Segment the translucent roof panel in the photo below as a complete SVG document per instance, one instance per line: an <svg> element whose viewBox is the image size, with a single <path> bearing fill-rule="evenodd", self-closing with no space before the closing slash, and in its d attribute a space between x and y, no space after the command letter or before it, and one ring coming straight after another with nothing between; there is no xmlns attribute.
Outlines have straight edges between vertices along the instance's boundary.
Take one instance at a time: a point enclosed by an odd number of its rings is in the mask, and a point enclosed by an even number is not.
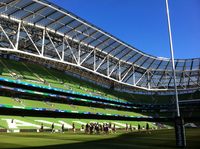
<svg viewBox="0 0 200 149"><path fill-rule="evenodd" d="M186 70L191 70L192 64L192 60L186 60Z"/></svg>
<svg viewBox="0 0 200 149"><path fill-rule="evenodd" d="M125 46L121 46L115 49L110 52L111 55L115 55L119 53L124 49L127 48Z"/></svg>
<svg viewBox="0 0 200 149"><path fill-rule="evenodd" d="M66 16L64 17L57 22L62 23L60 24L65 25L73 20L74 20L74 19L68 16Z"/></svg>
<svg viewBox="0 0 200 149"><path fill-rule="evenodd" d="M112 45L111 45L113 42L113 40L109 38L108 38L104 40L105 41L100 44L101 45L96 46L101 49L105 49L107 46L112 47Z"/></svg>
<svg viewBox="0 0 200 149"><path fill-rule="evenodd" d="M129 51L128 48L125 47L125 48L115 55L115 57L119 58L120 59L124 57L128 52Z"/></svg>
<svg viewBox="0 0 200 149"><path fill-rule="evenodd" d="M142 57L143 56L139 53L137 53L137 54L132 56L130 60L129 59L130 62L135 64L135 63L138 59Z"/></svg>
<svg viewBox="0 0 200 149"><path fill-rule="evenodd" d="M176 65L176 70L184 70L184 66L185 62L183 61L177 61L175 65Z"/></svg>
<svg viewBox="0 0 200 149"><path fill-rule="evenodd" d="M119 44L119 43L115 41L115 43L114 41L111 45L113 46L109 47L111 46L108 46L102 50L106 51L105 52L109 53L117 48L121 46L121 44Z"/></svg>
<svg viewBox="0 0 200 149"><path fill-rule="evenodd" d="M195 59L194 58L193 63L192 69L195 70L199 70L200 68L200 59Z"/></svg>
<svg viewBox="0 0 200 149"><path fill-rule="evenodd" d="M138 53L135 51L130 50L123 58L124 61L128 61L130 58L136 54Z"/></svg>
<svg viewBox="0 0 200 149"><path fill-rule="evenodd" d="M156 60L154 59L148 58L148 60L142 65L141 66L145 68L149 68L149 67L153 62L154 61Z"/></svg>
<svg viewBox="0 0 200 149"><path fill-rule="evenodd" d="M139 66L140 66L145 63L148 58L149 57L143 56L134 63L137 64Z"/></svg>
<svg viewBox="0 0 200 149"><path fill-rule="evenodd" d="M32 12L34 12L39 9L43 7L44 6L38 3L32 3L34 4L30 3L25 6L24 7L25 10ZM31 5L30 6L30 4L31 4Z"/></svg>
<svg viewBox="0 0 200 149"><path fill-rule="evenodd" d="M167 61L162 61L159 67L157 68L162 70L165 69L166 69L169 64L169 62Z"/></svg>

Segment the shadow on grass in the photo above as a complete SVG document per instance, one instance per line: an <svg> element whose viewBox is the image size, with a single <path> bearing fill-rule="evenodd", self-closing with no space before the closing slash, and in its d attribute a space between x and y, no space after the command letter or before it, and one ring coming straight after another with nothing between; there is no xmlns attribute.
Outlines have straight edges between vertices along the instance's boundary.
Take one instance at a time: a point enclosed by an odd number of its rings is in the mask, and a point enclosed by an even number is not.
<svg viewBox="0 0 200 149"><path fill-rule="evenodd" d="M7 143L1 144L1 147L16 148L25 148L34 149L38 148L51 149L61 149L59 148L66 149L120 149L171 149L175 149L176 148L175 143L174 131L173 130L169 130L167 131L163 131L153 132L150 134L145 133L147 132L142 132L128 133L117 135L96 135L74 134L40 134L31 134L23 136L24 137L31 139L38 139L38 140L42 139L46 139L53 140L62 141L62 144L52 145L42 146L42 144L35 147L30 147L31 145L31 140L30 142L30 146L25 146L23 143L21 146L10 143L10 144ZM196 149L200 148L199 139L199 133L194 131L188 135L187 142L187 148L190 149ZM17 133L13 135L17 137ZM66 140L66 142L64 141L62 140Z"/></svg>
<svg viewBox="0 0 200 149"><path fill-rule="evenodd" d="M104 136L106 137L106 135L102 136L102 138L104 139L97 140L80 142L76 143L70 143L55 145L43 146L38 148L51 149L57 149L61 148L66 149L64 148L71 149L124 149L134 149L132 148L139 149L165 149L171 149L175 148L175 139L170 137L165 137L159 138L158 134L153 134L155 133L149 134L144 133L146 132L143 132L139 133L130 133L122 134L112 138L103 138ZM54 139L63 140L63 138L62 137L58 137L45 135L44 137L46 137L50 139ZM66 139L66 142L70 140L71 141L77 141L80 139L76 138L74 139L69 137L69 138ZM28 148L32 149L31 148L35 149L39 147L30 147ZM32 134L31 137L33 137ZM87 137L87 135L84 136Z"/></svg>

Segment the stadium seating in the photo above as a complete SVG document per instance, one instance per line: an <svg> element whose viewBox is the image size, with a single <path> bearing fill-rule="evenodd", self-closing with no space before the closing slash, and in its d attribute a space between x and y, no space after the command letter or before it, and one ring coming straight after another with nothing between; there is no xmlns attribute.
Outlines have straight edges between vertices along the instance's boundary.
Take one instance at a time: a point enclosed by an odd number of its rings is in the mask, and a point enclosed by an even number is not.
<svg viewBox="0 0 200 149"><path fill-rule="evenodd" d="M26 98L18 97L10 95L9 97L1 94L0 99L0 106L3 108L10 108L34 110L55 111L78 113L88 113L100 115L106 115L130 117L144 117L158 114L154 111L148 112L146 110L155 108L159 109L162 105L164 110L171 104L170 95L166 96L155 95L153 96L148 96L140 94L133 94L120 92L114 90L110 91L94 84L67 74L64 72L56 70L47 66L40 65L32 62L17 59L13 60L9 58L0 58L0 80L6 84L0 85L0 89L5 89L9 92L15 92L15 94L23 94L27 93ZM81 121L77 126L79 127L84 123L91 121L105 122L105 120L70 119L70 118L65 119L59 118L45 118L43 117L41 121L37 122L38 118L28 116L22 117L18 116L0 116L0 121L4 121L0 127L4 128L8 128L7 124L5 121L5 117L8 119L15 119L33 123L39 125L41 124L42 120L50 121L49 126L51 122L56 122L60 121L65 120L71 124L75 121ZM137 126L138 123L145 126L145 122L139 122L111 121L111 120L107 122L122 123L121 126L125 127L126 122ZM171 112L166 113L160 113L160 116L172 116ZM181 98L186 99L190 98L191 94L187 96L180 96ZM142 114L134 111L137 109L141 109ZM14 85L9 86L6 82L9 82ZM198 91L193 96L198 96ZM153 128L156 125L150 124ZM30 89L27 87L29 86L33 87ZM25 85L22 89L21 85ZM66 96L66 92L70 96ZM45 91L40 89L46 89ZM51 91L57 91L54 93ZM152 100L153 102L153 108L152 105ZM59 127L61 125L56 125ZM61 100L58 102L57 100ZM146 103L148 104L141 104Z"/></svg>
<svg viewBox="0 0 200 149"><path fill-rule="evenodd" d="M76 105L62 104L53 102L45 101L39 101L23 99L18 98L4 97L0 96L0 104L5 105L9 105L17 107L26 107L43 108L53 109L66 110L76 111L85 112L95 113L110 114L122 115L133 116L141 116L143 115L134 112L122 111L111 109L96 108L94 107L80 106Z"/></svg>
<svg viewBox="0 0 200 149"><path fill-rule="evenodd" d="M33 62L29 62L18 60L18 61L10 59L6 58L0 58L0 65L1 63L0 72L0 77L13 79L17 79L23 81L28 82L32 84L37 84L43 86L47 86L54 87L77 92L82 93L109 98L118 100L131 101L137 103L149 103L154 104L158 103L163 104L168 104L173 103L174 100L172 96L168 95L162 95L164 96L157 95L153 95L135 94L125 93L114 90L109 90L101 87L90 82L85 81L60 71L37 64L31 63ZM183 96L179 95L181 100L187 99L192 97L192 95L190 94L184 94Z"/></svg>
<svg viewBox="0 0 200 149"><path fill-rule="evenodd" d="M0 130L2 129L6 129L9 131L28 129L39 129L42 122L44 125L45 129L50 129L51 124L55 122L55 129L56 129L60 130L63 123L65 124L66 129L71 129L72 125L72 123L75 123L76 127L76 128L80 129L82 125L84 125L87 123L93 122L104 123L111 123L116 125L116 128L124 128L125 130L126 124L130 125L131 124L134 129L136 129L138 124L142 125L140 126L145 126L146 122L127 121L113 120L107 120L87 119L65 118L53 118L37 117L33 117L27 116L29 117L13 116L0 116ZM100 113L109 114L107 115L113 114L136 116L141 116L143 115L133 112L121 111L110 109L104 109L91 107L72 105L56 103L44 101L31 100L16 98L6 97L0 96L0 104L1 108L4 105L8 107L17 108L29 108L29 109L33 107L36 108L45 108L51 110L55 109L64 110L70 110L74 112L79 111L86 111L92 113ZM151 127L157 127L151 123L150 124Z"/></svg>
<svg viewBox="0 0 200 149"><path fill-rule="evenodd" d="M30 63L23 61L19 61L1 58L0 61L1 65L0 70L0 78L10 79L12 81L19 80L26 83L33 84L45 87L58 88L74 92L86 94L102 98L106 97L104 101L99 101L75 98L70 98L73 100L79 100L93 103L98 102L98 104L105 104L119 107L122 102L126 103L126 99L117 99L115 95L111 94L104 89L91 83L89 83L65 74L65 73L36 64ZM0 96L0 103L1 107L21 109L36 109L59 110L65 110L73 112L78 112L82 113L85 112L95 114L114 115L139 117L144 115L138 113L121 110L105 108L86 106L76 105L63 103L59 103L38 98L37 100L29 99L25 99L14 97L10 97ZM136 127L138 123L145 126L145 122L133 122L121 121L101 120L93 119L89 120L85 119L67 118L68 119L58 118L46 118L42 117L38 118L34 117L6 116L0 116L1 125L0 126L2 128L10 129L8 123L9 120L15 120L17 124L21 121L30 123L38 125L38 129L43 121L46 128L50 127L52 122L57 123L56 127L60 128L61 123L58 122L64 121L70 125L69 129L74 121L79 129L83 123L84 124L91 121L100 123L105 122L111 122L116 125L120 128L124 128L127 122ZM42 95L49 95L47 93L39 92L18 88L18 91L24 92L28 92L35 96L34 93ZM25 127L23 126L16 129L29 129L34 127L29 126ZM109 103L109 99L110 101L114 101L117 103ZM14 87L13 90L17 90ZM116 94L120 94L117 91ZM48 99L48 96L44 97ZM6 88L13 89L8 87ZM154 126L153 124L150 125Z"/></svg>
<svg viewBox="0 0 200 149"><path fill-rule="evenodd" d="M7 59L2 59L1 57L0 61L1 65L1 77L14 79L18 79L35 84L37 84L47 86L56 87L69 90L77 91L77 92L103 96L111 98L119 98L111 94L105 89L93 84L73 77L68 75L63 72L60 72L54 69L49 69L43 66L41 66L37 64L35 64Z"/></svg>

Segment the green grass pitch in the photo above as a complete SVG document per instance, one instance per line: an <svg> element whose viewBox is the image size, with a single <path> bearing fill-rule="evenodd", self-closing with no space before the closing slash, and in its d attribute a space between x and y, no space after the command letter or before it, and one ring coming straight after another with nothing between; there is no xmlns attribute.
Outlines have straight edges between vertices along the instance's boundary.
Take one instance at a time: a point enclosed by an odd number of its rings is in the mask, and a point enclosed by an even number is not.
<svg viewBox="0 0 200 149"><path fill-rule="evenodd" d="M174 129L168 130L162 130L152 131L151 134L144 132L123 133L119 132L115 134L111 134L107 135L103 134L99 135L90 135L82 133L75 133L71 132L61 133L47 133L49 132L41 133L0 133L0 148L53 148L58 149L56 148L79 149L134 149L132 148L139 149L172 149L176 148L175 143ZM200 129L186 129L187 143L187 149L196 149L200 148L199 137L200 139Z"/></svg>

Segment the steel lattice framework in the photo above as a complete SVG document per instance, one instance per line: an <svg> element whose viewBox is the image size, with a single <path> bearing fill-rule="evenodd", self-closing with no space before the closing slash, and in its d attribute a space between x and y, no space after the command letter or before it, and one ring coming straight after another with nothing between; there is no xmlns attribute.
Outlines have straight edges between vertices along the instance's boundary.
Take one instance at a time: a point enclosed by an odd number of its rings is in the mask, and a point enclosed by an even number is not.
<svg viewBox="0 0 200 149"><path fill-rule="evenodd" d="M0 0L0 50L10 52L20 53L53 61L75 66L120 83L141 89L152 90L168 91L173 89L173 81L172 64L170 59L156 57L146 54L114 37L108 33L102 30L71 13L55 5L44 0ZM198 89L200 86L200 58L193 59L176 59L175 61L177 80L178 90L193 89Z"/></svg>

